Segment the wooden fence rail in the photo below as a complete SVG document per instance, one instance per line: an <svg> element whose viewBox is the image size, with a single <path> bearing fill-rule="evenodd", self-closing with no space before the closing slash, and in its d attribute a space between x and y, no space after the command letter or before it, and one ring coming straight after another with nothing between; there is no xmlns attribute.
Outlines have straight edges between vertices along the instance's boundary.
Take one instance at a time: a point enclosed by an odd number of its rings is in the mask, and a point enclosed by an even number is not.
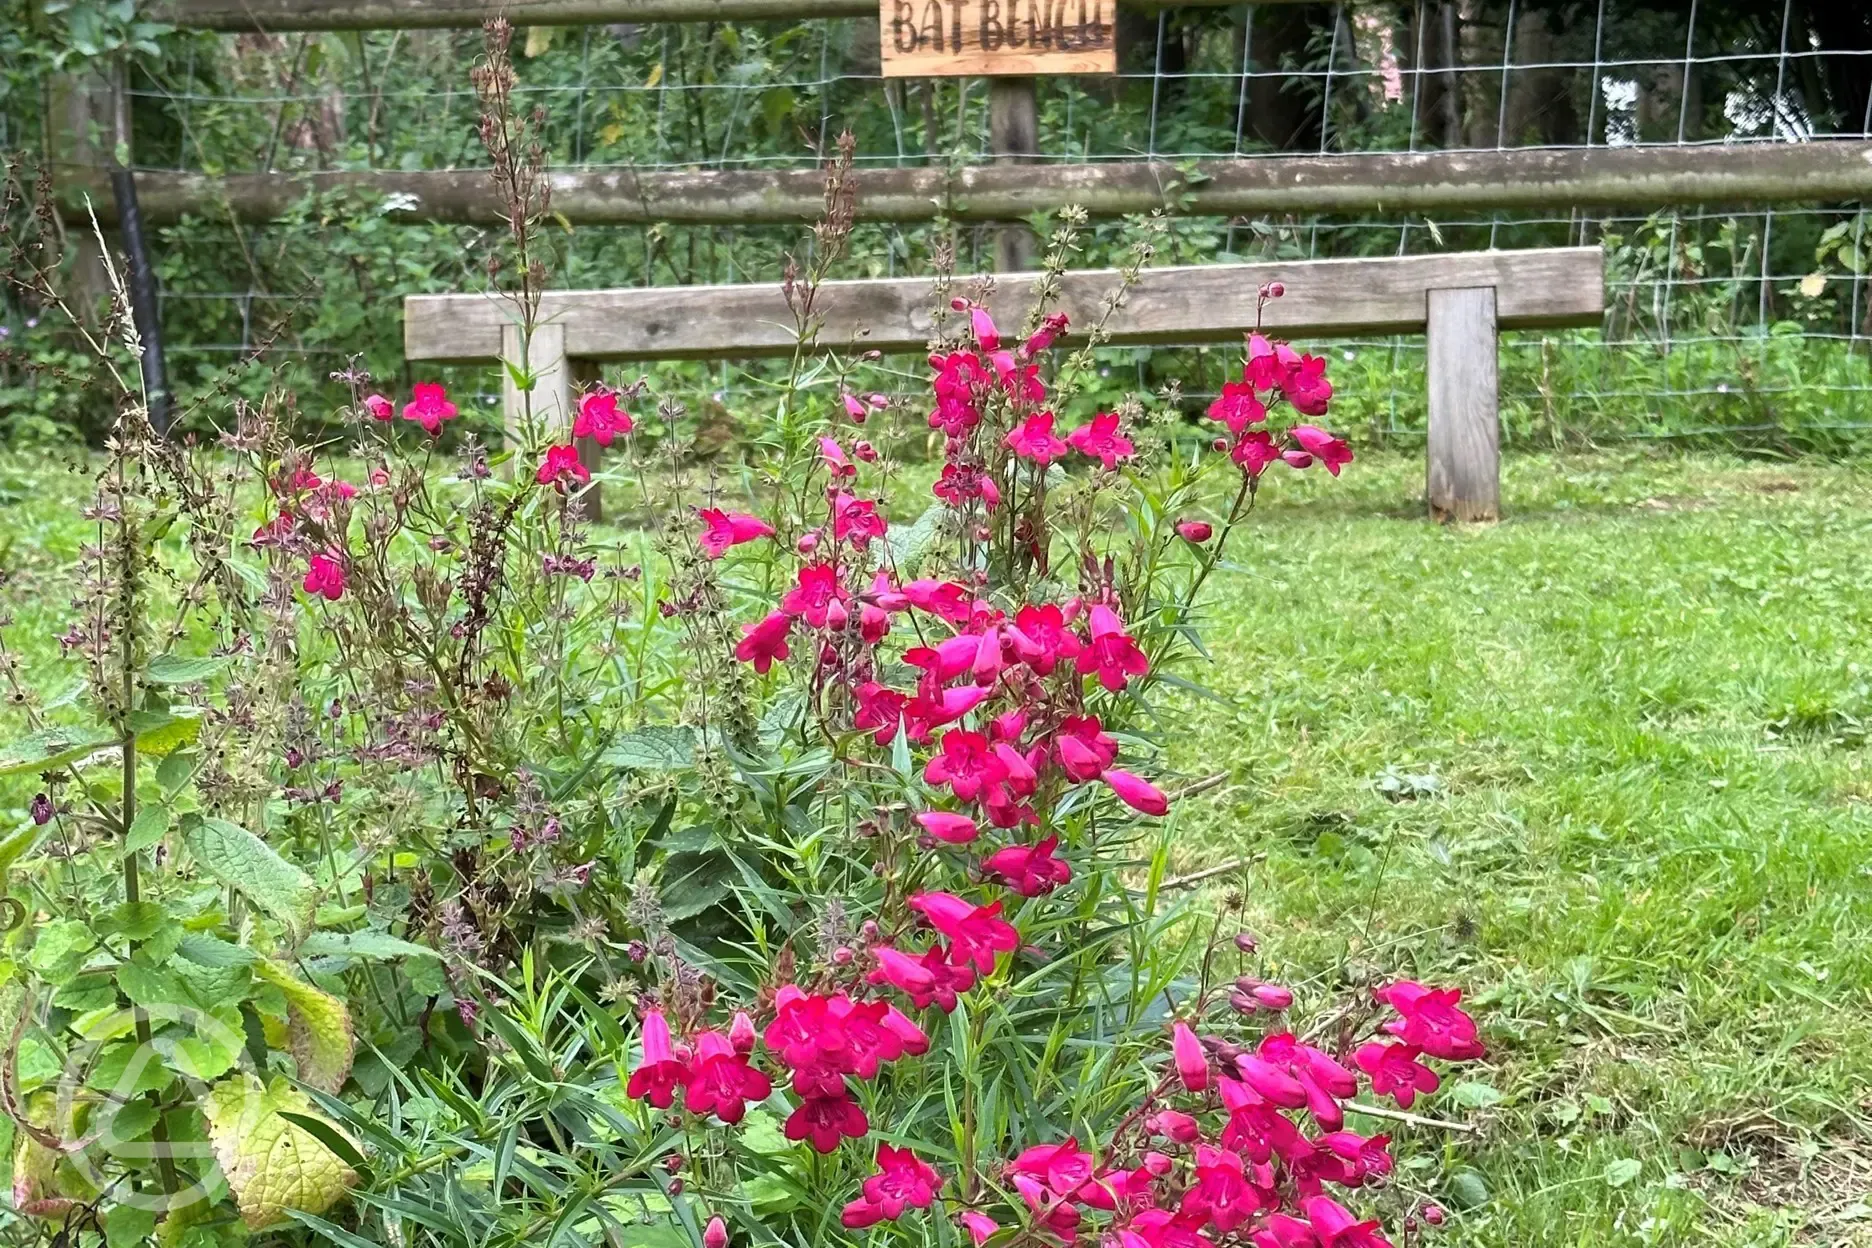
<svg viewBox="0 0 1872 1248"><path fill-rule="evenodd" d="M1262 283L1281 280L1287 294L1266 307L1265 326L1279 336L1428 333L1430 348L1428 500L1434 515L1469 520L1494 518L1499 511L1496 363L1498 329L1597 325L1604 309L1603 258L1599 248L1562 248L1381 258L1179 267L1145 271L1107 324L1114 344L1234 342L1257 324ZM776 284L546 292L526 364L541 379L531 398L534 414L551 425L569 424L575 382L601 360L733 359L790 354L798 338L795 323ZM822 285L816 305L823 317L816 343L825 348L920 352L932 336L934 299L928 278L837 280ZM405 300L405 354L412 361L473 363L521 359L521 337L512 304L495 294L412 296ZM1058 303L1081 329L1096 321L1101 301L1117 284L1114 270L1068 273ZM990 307L1004 323L1017 323L1034 297L1035 273L999 277ZM514 426L518 394L508 393L508 418Z"/></svg>
<svg viewBox="0 0 1872 1248"><path fill-rule="evenodd" d="M322 0L167 0L152 7L160 20L191 29L230 31L351 30L368 29L474 27L495 16L504 16L516 26L673 22L792 20L820 17L878 17L878 0L509 0L488 4L475 0ZM1221 7L1241 0L1124 0L1125 7L1147 9L1167 7ZM1252 0L1256 3L1297 3L1305 0Z"/></svg>
<svg viewBox="0 0 1872 1248"><path fill-rule="evenodd" d="M914 223L942 212L961 221L1008 221L1073 203L1105 218L1161 209L1191 215L1438 213L1508 209L1563 211L1576 207L1657 207L1678 204L1767 204L1872 199L1872 142L1842 140L1668 148L1647 147L1263 157L1199 162L1188 168L1161 162L990 165L959 168L863 168L858 177L860 219ZM140 173L139 189L146 220L168 224L187 214L261 221L278 218L308 192L348 191L392 200L395 221L499 225L503 206L485 170L227 175ZM553 209L574 224L794 224L816 218L823 208L823 175L815 170L639 171L627 168L553 173ZM68 213L82 221L79 192L87 189L102 212L109 198L93 186L92 170L63 169L60 184Z"/></svg>

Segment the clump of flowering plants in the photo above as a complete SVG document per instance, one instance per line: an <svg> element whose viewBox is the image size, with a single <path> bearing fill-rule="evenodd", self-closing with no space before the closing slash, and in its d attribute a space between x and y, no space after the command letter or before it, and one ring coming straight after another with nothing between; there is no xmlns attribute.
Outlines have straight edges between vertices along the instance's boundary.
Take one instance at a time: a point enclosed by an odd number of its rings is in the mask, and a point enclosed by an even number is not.
<svg viewBox="0 0 1872 1248"><path fill-rule="evenodd" d="M1199 653L1199 596L1270 474L1344 467L1323 361L1256 332L1193 449L1164 436L1174 404L1087 411L1077 388L1122 289L1080 327L1048 303L1078 237L1067 213L1028 323L1004 334L985 282L958 294L943 271L926 393L894 400L857 384L865 363L815 349L816 293L851 228L850 144L844 144L810 264L787 271L802 346L748 486L730 489L681 442L679 410L635 385L584 387L564 420L528 408L506 452L458 437L459 405L429 381L395 395L352 367L346 446L298 445L288 398L230 408L212 449L156 439L130 386L96 490L65 649L83 679L84 726L21 692L39 730L0 758L0 773L38 776L30 824L0 846L40 913L9 934L0 1107L16 1123L15 1208L87 1235L207 1248L298 1224L339 1244L849 1244L889 1235L932 1244L1096 1244L1103 1248L1362 1248L1386 1242L1379 1214L1406 1214L1387 1137L1358 1125L1401 1118L1482 1043L1455 990L1383 978L1310 1000L1267 978L1254 942L1166 875L1182 795L1152 745L1163 690ZM524 343L545 269L534 235L546 195L497 22L477 81L489 108L483 129L514 223ZM584 505L597 484L630 485L638 531L595 528ZM926 471L887 454L913 430L940 452ZM506 375L528 397L539 380L511 361ZM597 475L576 440L606 447Z"/></svg>

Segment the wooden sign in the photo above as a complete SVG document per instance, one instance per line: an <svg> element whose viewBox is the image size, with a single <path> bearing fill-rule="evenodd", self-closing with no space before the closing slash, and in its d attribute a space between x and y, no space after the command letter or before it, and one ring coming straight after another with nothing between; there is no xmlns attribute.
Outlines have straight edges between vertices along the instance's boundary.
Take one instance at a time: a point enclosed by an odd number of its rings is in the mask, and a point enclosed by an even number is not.
<svg viewBox="0 0 1872 1248"><path fill-rule="evenodd" d="M881 0L882 71L885 77L1068 74L1111 74L1116 72L1115 18L1116 0Z"/></svg>

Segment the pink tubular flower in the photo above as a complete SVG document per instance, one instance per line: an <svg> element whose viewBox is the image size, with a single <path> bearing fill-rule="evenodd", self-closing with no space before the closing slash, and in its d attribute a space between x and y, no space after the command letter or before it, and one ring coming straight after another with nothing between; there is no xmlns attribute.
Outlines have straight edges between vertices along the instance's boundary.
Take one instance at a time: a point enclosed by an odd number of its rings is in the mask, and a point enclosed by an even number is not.
<svg viewBox="0 0 1872 1248"><path fill-rule="evenodd" d="M1067 440L1071 447L1092 458L1098 459L1105 469L1114 470L1119 460L1131 458L1135 446L1118 432L1119 418L1117 413L1098 413L1092 421L1075 429L1068 435Z"/></svg>
<svg viewBox="0 0 1872 1248"><path fill-rule="evenodd" d="M1325 377L1326 359L1305 354L1297 364L1289 368L1281 383L1282 392L1297 411L1305 415L1316 417L1325 415L1333 392L1332 383Z"/></svg>
<svg viewBox="0 0 1872 1248"><path fill-rule="evenodd" d="M1207 409L1207 416L1223 423L1232 434L1240 435L1249 424L1261 422L1266 419L1267 409L1255 394L1255 388L1245 380L1225 383L1220 394Z"/></svg>
<svg viewBox="0 0 1872 1248"><path fill-rule="evenodd" d="M1000 349L1000 333L988 311L978 304L970 304L969 309L972 333L980 350L991 353Z"/></svg>
<svg viewBox="0 0 1872 1248"><path fill-rule="evenodd" d="M1042 467L1047 466L1064 455L1068 448L1067 443L1054 435L1055 414L1048 409L1034 414L1006 435L1003 444L1018 457L1026 459Z"/></svg>
<svg viewBox="0 0 1872 1248"><path fill-rule="evenodd" d="M584 483L590 480L590 471L580 461L576 446L571 444L550 446L536 474L538 484L550 484L561 493L565 493L570 483Z"/></svg>
<svg viewBox="0 0 1872 1248"><path fill-rule="evenodd" d="M1172 1110L1162 1110L1147 1120L1147 1125L1153 1133L1164 1136L1179 1143L1188 1144L1196 1142L1201 1136L1201 1125L1192 1115Z"/></svg>
<svg viewBox="0 0 1872 1248"><path fill-rule="evenodd" d="M1118 800L1142 814L1161 817L1170 812L1170 801L1156 785L1117 767L1105 767L1103 776L1099 776L1118 796Z"/></svg>
<svg viewBox="0 0 1872 1248"><path fill-rule="evenodd" d="M789 658L790 652L787 637L792 625L792 618L783 611L775 611L757 623L744 626L744 637L737 645L734 653L736 660L752 663L757 673L764 675L770 670L774 661Z"/></svg>
<svg viewBox="0 0 1872 1248"><path fill-rule="evenodd" d="M833 533L835 540L848 541L861 551L867 547L871 539L883 536L886 530L886 521L878 511L876 501L859 499L847 492L840 492L834 499Z"/></svg>
<svg viewBox="0 0 1872 1248"><path fill-rule="evenodd" d="M879 964L867 977L869 982L875 985L888 984L913 997L930 994L936 985L934 977L918 958L911 957L889 945L878 945L870 951Z"/></svg>
<svg viewBox="0 0 1872 1248"><path fill-rule="evenodd" d="M1257 477L1272 463L1281 457L1279 450L1266 430L1252 430L1242 435L1233 445L1230 451L1231 458L1249 477Z"/></svg>
<svg viewBox="0 0 1872 1248"><path fill-rule="evenodd" d="M937 944L925 953L921 960L924 967L931 974L933 986L927 993L909 992L913 1004L920 1010L935 1004L945 1015L954 1011L960 994L969 991L974 985L976 976L973 968L965 963L959 964L950 951Z"/></svg>
<svg viewBox="0 0 1872 1248"><path fill-rule="evenodd" d="M1280 364L1274 347L1266 337L1259 333L1254 333L1249 336L1243 377L1256 391L1267 392L1278 388L1284 376L1284 370Z"/></svg>
<svg viewBox="0 0 1872 1248"><path fill-rule="evenodd" d="M645 1100L656 1109L669 1109L673 1103L675 1088L687 1081L688 1071L686 1064L676 1057L673 1047L671 1033L664 1015L660 1010L651 1010L644 1016L642 1030L643 1060L632 1072L625 1091L631 1099Z"/></svg>
<svg viewBox="0 0 1872 1248"><path fill-rule="evenodd" d="M389 398L381 394L374 393L365 397L362 402L365 409L371 418L380 421L390 421L394 416L394 406Z"/></svg>
<svg viewBox="0 0 1872 1248"><path fill-rule="evenodd" d="M302 588L306 593L322 596L329 601L338 601L346 590L346 579L342 564L337 558L323 554L315 554L310 557L308 570L302 582Z"/></svg>
<svg viewBox="0 0 1872 1248"><path fill-rule="evenodd" d="M1055 313L1046 317L1037 331L1026 340L1019 350L1019 354L1024 358L1030 359L1050 349L1057 338L1065 331L1069 324L1069 319L1066 313Z"/></svg>
<svg viewBox="0 0 1872 1248"><path fill-rule="evenodd" d="M1179 1021L1173 1026L1172 1043L1173 1058L1184 1087L1190 1092L1201 1092L1209 1086L1211 1074L1207 1057L1200 1041L1187 1023Z"/></svg>
<svg viewBox="0 0 1872 1248"><path fill-rule="evenodd" d="M817 1152L828 1154L836 1150L843 1138L861 1139L868 1131L869 1123L861 1107L846 1095L825 1097L806 1097L786 1120L783 1130L786 1138L797 1141L806 1139Z"/></svg>
<svg viewBox="0 0 1872 1248"><path fill-rule="evenodd" d="M931 785L947 785L959 800L974 801L984 790L1001 784L1007 777L1006 765L993 752L985 736L980 733L958 729L945 733L941 740L939 753L933 755L925 766L924 780Z"/></svg>
<svg viewBox="0 0 1872 1248"><path fill-rule="evenodd" d="M412 401L404 406L402 414L404 419L416 422L433 437L439 436L444 422L458 416L457 406L447 400L445 387L436 383L416 383L412 388Z"/></svg>
<svg viewBox="0 0 1872 1248"><path fill-rule="evenodd" d="M929 1209L944 1177L909 1148L898 1148L880 1142L876 1154L878 1173L866 1178L862 1183L863 1201L874 1207L884 1220L896 1220L908 1209Z"/></svg>
<svg viewBox="0 0 1872 1248"><path fill-rule="evenodd" d="M915 821L935 839L951 844L966 844L975 840L980 833L974 821L963 815L944 811L926 811L915 815Z"/></svg>
<svg viewBox="0 0 1872 1248"><path fill-rule="evenodd" d="M1368 1042L1357 1049L1354 1055L1355 1064L1370 1077L1373 1094L1381 1096L1391 1096L1400 1109L1410 1109L1418 1093L1433 1093L1440 1087L1439 1075L1417 1061L1422 1051L1404 1043L1391 1044Z"/></svg>
<svg viewBox="0 0 1872 1248"><path fill-rule="evenodd" d="M934 615L952 624L958 624L967 620L971 612L971 597L967 588L959 583L951 581L915 580L904 585L902 591L910 606Z"/></svg>
<svg viewBox="0 0 1872 1248"><path fill-rule="evenodd" d="M1099 779L1115 760L1118 748L1116 740L1104 732L1097 716L1067 716L1062 722L1053 743L1054 755L1070 780L1076 783L1084 783Z"/></svg>
<svg viewBox="0 0 1872 1248"><path fill-rule="evenodd" d="M823 435L819 440L822 460L833 477L838 478L855 476L857 470L837 440Z"/></svg>
<svg viewBox="0 0 1872 1248"><path fill-rule="evenodd" d="M1342 465L1353 461L1353 455L1345 442L1312 425L1304 424L1293 426L1288 433L1308 455L1318 459L1331 475L1338 476Z"/></svg>
<svg viewBox="0 0 1872 1248"><path fill-rule="evenodd" d="M732 513L713 508L703 508L696 512L705 527L698 541L706 556L711 560L721 558L729 548L775 534L774 528L758 517L747 513Z"/></svg>
<svg viewBox="0 0 1872 1248"><path fill-rule="evenodd" d="M1462 996L1460 989L1434 990L1412 981L1401 981L1377 990L1374 994L1378 1000L1395 1008L1403 1018L1385 1024L1384 1030L1434 1057L1456 1061L1473 1060L1484 1055L1474 1020L1457 1006Z"/></svg>
<svg viewBox="0 0 1872 1248"><path fill-rule="evenodd" d="M1197 545L1205 543L1213 536L1213 530L1210 524L1200 521L1187 520L1179 522L1176 526L1177 533L1185 540Z"/></svg>
<svg viewBox="0 0 1872 1248"><path fill-rule="evenodd" d="M722 1216L717 1215L710 1218L703 1232L703 1248L727 1248L729 1241L729 1234Z"/></svg>
<svg viewBox="0 0 1872 1248"><path fill-rule="evenodd" d="M1092 1178L1094 1163L1092 1155L1079 1147L1075 1137L1056 1144L1037 1145L1027 1148L1009 1163L1006 1172L1009 1177L1027 1177L1033 1179L1058 1196L1070 1198L1077 1194Z"/></svg>
<svg viewBox="0 0 1872 1248"><path fill-rule="evenodd" d="M1391 1248L1390 1242L1384 1237L1376 1220L1360 1222L1343 1206L1325 1196L1312 1196L1301 1201L1301 1209L1323 1248Z"/></svg>
<svg viewBox="0 0 1872 1248"><path fill-rule="evenodd" d="M1090 641L1076 658L1076 669L1082 676L1096 672L1100 684L1112 693L1124 691L1131 677L1148 673L1148 660L1136 643L1125 631L1118 615L1103 603L1092 607L1089 614Z"/></svg>
<svg viewBox="0 0 1872 1248"><path fill-rule="evenodd" d="M1002 881L1015 892L1024 897L1046 895L1072 878L1069 864L1053 855L1059 839L1056 835L1045 838L1034 846L1012 845L1005 847L984 859L981 866L985 875Z"/></svg>
<svg viewBox="0 0 1872 1248"><path fill-rule="evenodd" d="M581 398L573 425L574 438L591 438L602 447L609 447L617 436L630 433L634 428L634 421L628 413L619 410L617 393L601 388L587 393Z"/></svg>
<svg viewBox="0 0 1872 1248"><path fill-rule="evenodd" d="M693 1114L703 1118L711 1113L731 1126L744 1118L747 1103L765 1100L773 1089L767 1075L752 1067L746 1054L737 1052L731 1039L709 1030L697 1038L695 1055L689 1067L685 1090L685 1108Z"/></svg>
<svg viewBox="0 0 1872 1248"><path fill-rule="evenodd" d="M1067 626L1067 619L1060 606L1051 603L1042 605L1029 604L1021 607L1016 614L1015 627L1018 636L1028 644L1028 651L1022 658L1036 674L1043 676L1050 674L1057 663L1075 660L1085 645L1080 637Z"/></svg>
<svg viewBox="0 0 1872 1248"><path fill-rule="evenodd" d="M999 1224L992 1218L985 1214L970 1210L962 1210L955 1215L955 1221L967 1231L976 1247L979 1248L1000 1229Z"/></svg>
<svg viewBox="0 0 1872 1248"><path fill-rule="evenodd" d="M1213 1224L1223 1235L1231 1233L1264 1205L1260 1195L1247 1179L1242 1158L1238 1153L1204 1144L1196 1148L1195 1184L1185 1194L1181 1211L1195 1219Z"/></svg>
<svg viewBox="0 0 1872 1248"><path fill-rule="evenodd" d="M947 957L953 965L971 965L983 975L993 973L997 952L1011 952L1019 947L1020 939L1016 928L999 917L1002 907L999 901L986 906L976 906L965 900L945 892L924 892L909 898L909 906L925 916L933 927L952 943Z"/></svg>
<svg viewBox="0 0 1872 1248"><path fill-rule="evenodd" d="M780 610L788 615L803 618L812 628L826 627L835 605L839 607L842 616L848 593L840 582L837 569L829 563L803 565L798 572L796 586L784 595L779 604Z"/></svg>

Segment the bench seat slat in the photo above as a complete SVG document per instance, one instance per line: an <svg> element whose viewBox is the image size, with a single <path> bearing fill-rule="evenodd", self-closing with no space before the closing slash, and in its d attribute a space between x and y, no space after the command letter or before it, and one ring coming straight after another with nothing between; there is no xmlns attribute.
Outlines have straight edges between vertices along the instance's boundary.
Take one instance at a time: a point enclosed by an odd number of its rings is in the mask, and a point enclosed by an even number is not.
<svg viewBox="0 0 1872 1248"><path fill-rule="evenodd" d="M1265 281L1283 281L1287 295L1266 308L1265 325L1280 336L1422 333L1426 326L1428 290L1495 287L1502 329L1598 325L1604 309L1603 258L1597 247L1177 267L1146 270L1110 322L1113 344L1232 342L1254 324L1257 292ZM542 296L541 319L564 327L566 354L574 359L614 360L750 358L791 353L796 329L776 283L552 292ZM843 280L825 283L819 296L824 322L818 340L822 347L920 352L930 335L934 300L928 278ZM512 306L494 294L412 296L405 301L406 356L421 361L482 362L499 359L502 326L513 322ZM1068 273L1060 305L1081 329L1097 318L1101 300L1117 285L1115 270ZM1017 326L1031 302L1035 273L1000 276L991 306L1004 325Z"/></svg>

